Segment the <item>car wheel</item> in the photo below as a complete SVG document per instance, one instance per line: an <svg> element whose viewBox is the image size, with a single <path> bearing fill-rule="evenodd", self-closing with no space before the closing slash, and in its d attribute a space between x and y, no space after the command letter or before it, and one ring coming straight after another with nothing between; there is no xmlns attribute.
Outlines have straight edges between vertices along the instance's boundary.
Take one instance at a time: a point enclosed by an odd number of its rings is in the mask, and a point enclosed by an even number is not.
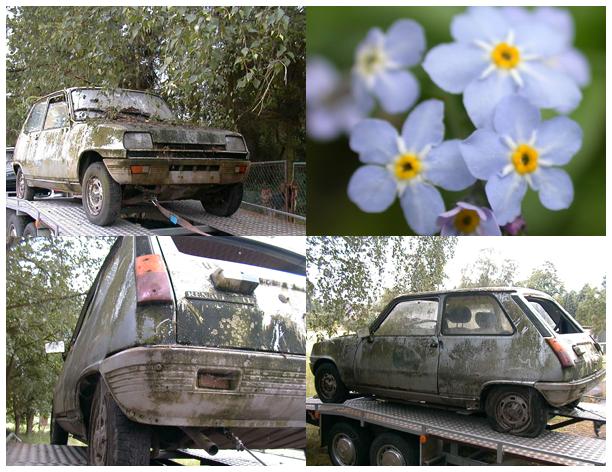
<svg viewBox="0 0 612 472"><path fill-rule="evenodd" d="M517 386L500 386L492 390L486 398L485 409L491 427L497 431L525 437L538 437L544 430L548 420L548 406L539 393L535 389Z"/></svg>
<svg viewBox="0 0 612 472"><path fill-rule="evenodd" d="M23 215L17 215L15 211L11 211L7 213L7 238L22 238L24 230L30 220L27 216Z"/></svg>
<svg viewBox="0 0 612 472"><path fill-rule="evenodd" d="M38 236L38 230L35 224L35 222L29 222L25 227L23 233L23 237L26 238L33 238Z"/></svg>
<svg viewBox="0 0 612 472"><path fill-rule="evenodd" d="M335 365L329 362L325 362L318 367L315 373L315 388L321 401L325 403L343 403L348 397L348 390L342 381L339 373Z"/></svg>
<svg viewBox="0 0 612 472"><path fill-rule="evenodd" d="M336 466L360 466L368 464L368 449L370 441L370 436L367 430L359 426L343 422L339 422L332 427L328 435L328 453L332 463Z"/></svg>
<svg viewBox="0 0 612 472"><path fill-rule="evenodd" d="M29 186L25 177L20 167L19 167L17 171L16 180L16 197L22 199L32 201L35 195L35 188Z"/></svg>
<svg viewBox="0 0 612 472"><path fill-rule="evenodd" d="M82 196L83 206L88 219L93 223L100 226L105 226L114 223L120 215L122 196L121 186L113 180L105 166L102 162L95 162L86 169L82 184Z"/></svg>
<svg viewBox="0 0 612 472"><path fill-rule="evenodd" d="M68 433L56 422L53 411L51 415L50 426L50 444L55 445L67 445L68 441Z"/></svg>
<svg viewBox="0 0 612 472"><path fill-rule="evenodd" d="M375 466L398 466L419 465L419 444L416 438L412 441L398 434L392 433L382 433L375 438L372 443L370 449L370 465Z"/></svg>
<svg viewBox="0 0 612 472"><path fill-rule="evenodd" d="M104 381L100 379L96 389L91 409L88 436L88 453L89 465L150 465L151 430L149 426L133 422L124 415L113 399Z"/></svg>
<svg viewBox="0 0 612 472"><path fill-rule="evenodd" d="M237 184L225 185L219 190L204 197L201 201L202 205L207 212L216 216L227 217L235 213L239 208L241 204L243 196L243 186L242 182Z"/></svg>

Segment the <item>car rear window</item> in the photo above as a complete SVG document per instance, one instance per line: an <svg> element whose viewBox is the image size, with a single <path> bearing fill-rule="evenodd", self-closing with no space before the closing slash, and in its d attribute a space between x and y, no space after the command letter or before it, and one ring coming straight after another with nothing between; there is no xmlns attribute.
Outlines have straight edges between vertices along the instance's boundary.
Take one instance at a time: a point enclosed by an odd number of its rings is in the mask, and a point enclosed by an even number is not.
<svg viewBox="0 0 612 472"><path fill-rule="evenodd" d="M476 294L472 295L453 295L446 298L442 320L442 333L446 335L512 335L514 329L498 301L491 295Z"/></svg>
<svg viewBox="0 0 612 472"><path fill-rule="evenodd" d="M41 130L47 106L47 102L43 101L38 103L34 105L24 127L24 131L28 133L31 132L39 131Z"/></svg>

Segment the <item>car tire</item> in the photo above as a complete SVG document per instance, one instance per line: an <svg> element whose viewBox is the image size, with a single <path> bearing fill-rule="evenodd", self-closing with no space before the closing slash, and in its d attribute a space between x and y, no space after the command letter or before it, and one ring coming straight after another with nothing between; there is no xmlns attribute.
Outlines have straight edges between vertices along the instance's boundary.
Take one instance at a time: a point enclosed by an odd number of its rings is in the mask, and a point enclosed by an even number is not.
<svg viewBox="0 0 612 472"><path fill-rule="evenodd" d="M30 218L24 215L18 215L13 211L8 211L7 214L7 238L19 238L23 237L24 230L29 222L31 221Z"/></svg>
<svg viewBox="0 0 612 472"><path fill-rule="evenodd" d="M538 391L532 388L517 386L500 386L495 388L486 396L485 409L488 420L492 428L497 431L525 437L537 437L545 430L548 419L548 406Z"/></svg>
<svg viewBox="0 0 612 472"><path fill-rule="evenodd" d="M110 225L116 221L120 214L121 209L122 195L121 186L113 180L103 162L94 162L86 169L82 183L82 200L84 210L89 221L97 225L102 226Z"/></svg>
<svg viewBox="0 0 612 472"><path fill-rule="evenodd" d="M55 419L53 411L51 415L50 426L50 444L55 445L67 445L68 441L68 433L59 425Z"/></svg>
<svg viewBox="0 0 612 472"><path fill-rule="evenodd" d="M325 403L343 403L348 397L349 391L342 381L339 373L335 365L330 362L324 362L315 370L315 388L320 400Z"/></svg>
<svg viewBox="0 0 612 472"><path fill-rule="evenodd" d="M17 198L23 199L29 201L33 200L36 192L35 188L29 186L20 166L17 171L16 180L16 194Z"/></svg>
<svg viewBox="0 0 612 472"><path fill-rule="evenodd" d="M233 215L240 207L243 196L243 183L236 183L238 184L225 185L219 190L203 197L201 200L202 205L207 212L216 216L227 217Z"/></svg>
<svg viewBox="0 0 612 472"><path fill-rule="evenodd" d="M114 400L104 381L100 379L95 392L91 408L90 419L88 431L88 459L89 465L107 465L118 466L129 465L133 466L138 465L142 466L149 465L151 453L151 428L147 425L136 423L128 419L122 412Z"/></svg>
<svg viewBox="0 0 612 472"><path fill-rule="evenodd" d="M417 437L411 438L407 438L396 433L385 432L379 435L374 439L370 447L370 465L375 466L400 466L419 465L419 443Z"/></svg>
<svg viewBox="0 0 612 472"><path fill-rule="evenodd" d="M358 425L344 422L338 422L329 430L327 444L329 457L333 465L338 466L361 466L368 465L368 452L371 439L370 435L367 430Z"/></svg>
<svg viewBox="0 0 612 472"><path fill-rule="evenodd" d="M25 227L23 231L23 237L26 238L33 238L38 236L38 230L36 226L35 222L31 221Z"/></svg>

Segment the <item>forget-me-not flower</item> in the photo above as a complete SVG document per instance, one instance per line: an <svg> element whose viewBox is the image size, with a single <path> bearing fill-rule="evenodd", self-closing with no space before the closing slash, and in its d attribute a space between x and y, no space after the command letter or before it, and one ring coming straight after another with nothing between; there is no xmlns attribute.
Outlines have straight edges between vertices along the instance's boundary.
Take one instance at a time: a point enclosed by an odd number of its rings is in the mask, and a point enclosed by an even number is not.
<svg viewBox="0 0 612 472"><path fill-rule="evenodd" d="M547 23L542 21L526 21L516 23L505 17L500 9L492 7L470 7L467 12L452 19L451 32L455 42L434 47L426 56L423 66L434 82L445 91L453 93L463 93L463 102L472 121L477 127L488 127L492 125L493 110L503 97L517 93L525 97L539 108L551 108L565 114L576 108L581 99L580 89L572 78L558 69L551 67L548 61L566 49L565 36Z"/></svg>
<svg viewBox="0 0 612 472"><path fill-rule="evenodd" d="M456 207L440 215L437 220L437 224L441 228L440 233L441 236L474 235L479 236L501 236L501 231L493 213L489 208L482 207L459 201Z"/></svg>
<svg viewBox="0 0 612 472"><path fill-rule="evenodd" d="M419 84L411 72L406 69L419 63L425 50L425 36L422 27L415 21L408 19L395 21L386 34L378 28L371 29L364 40L358 46L355 55L355 62L352 73L353 79L353 93L360 106L368 110L373 109L374 101L372 97L376 97L385 111L392 114L404 112L410 108L417 100L420 92Z"/></svg>
<svg viewBox="0 0 612 472"><path fill-rule="evenodd" d="M341 134L349 132L355 124L365 117L366 111L361 109L354 99L348 86L344 87L342 76L331 63L322 57L318 56L307 59L306 74L307 132L310 138L319 141L327 141L335 139Z"/></svg>
<svg viewBox="0 0 612 472"><path fill-rule="evenodd" d="M557 167L567 164L582 145L582 131L579 125L566 117L561 116L542 122L539 110L522 97L515 95L504 98L495 108L493 122L493 129L478 129L459 146L469 170L476 178L487 181L485 189L488 200L499 224L504 225L512 221L521 214L521 203L526 193L528 186L538 192L542 205L551 210L559 210L568 208L573 200L573 188L571 179L567 173Z"/></svg>
<svg viewBox="0 0 612 472"><path fill-rule="evenodd" d="M469 172L461 156L458 139L443 142L444 130L443 118L444 106L440 100L428 100L418 105L408 116L399 135L394 127L386 121L375 119L367 119L354 126L350 139L350 148L358 153L360 159L365 165L358 168L351 178L348 187L348 196L361 210L372 213L381 212L389 208L397 196L409 225L418 234L434 234L437 230L436 219L445 209L441 195L434 185L453 191L461 190L473 184L476 180Z"/></svg>

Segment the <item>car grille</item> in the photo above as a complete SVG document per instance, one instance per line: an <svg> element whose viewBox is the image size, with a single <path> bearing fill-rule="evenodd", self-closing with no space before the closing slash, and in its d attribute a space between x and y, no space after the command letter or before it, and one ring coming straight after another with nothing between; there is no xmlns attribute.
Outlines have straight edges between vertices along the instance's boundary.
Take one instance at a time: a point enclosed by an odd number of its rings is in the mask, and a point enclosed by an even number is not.
<svg viewBox="0 0 612 472"><path fill-rule="evenodd" d="M225 150L225 145L213 144L170 143L154 143L154 148L150 150L127 150L127 157L146 158L154 158L158 157L165 158L200 158L231 159L245 159L246 153L229 152Z"/></svg>

